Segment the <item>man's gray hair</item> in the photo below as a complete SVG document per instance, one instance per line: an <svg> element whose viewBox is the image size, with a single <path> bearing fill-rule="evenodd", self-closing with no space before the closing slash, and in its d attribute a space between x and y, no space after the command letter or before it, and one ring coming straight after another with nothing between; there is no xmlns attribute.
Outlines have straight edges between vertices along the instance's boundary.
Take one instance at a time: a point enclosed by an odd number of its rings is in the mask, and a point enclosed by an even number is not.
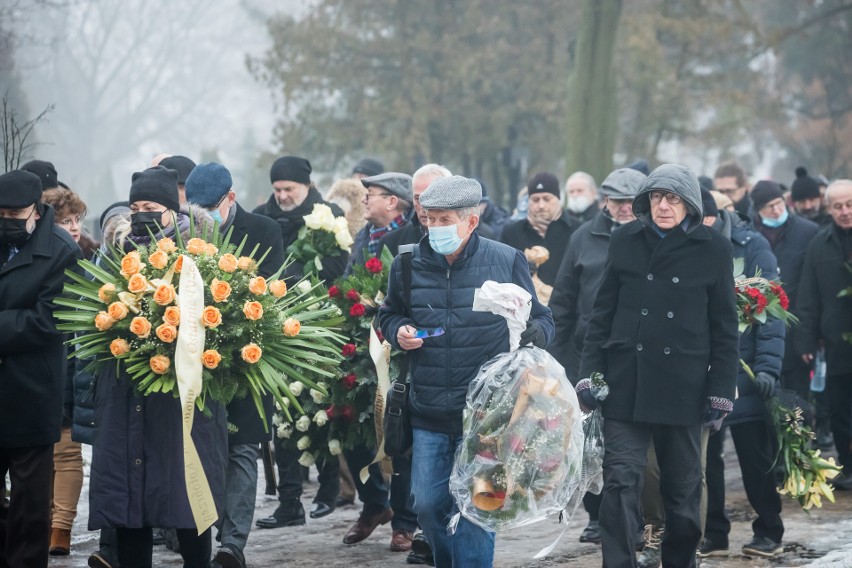
<svg viewBox="0 0 852 568"><path fill-rule="evenodd" d="M422 166L416 170L412 176L412 179L416 179L419 177L423 177L427 176L432 177L451 177L452 175L451 171L447 168L436 163L430 163Z"/></svg>
<svg viewBox="0 0 852 568"><path fill-rule="evenodd" d="M837 179L830 183L825 190L824 201L826 205L830 205L830 194L832 189L839 186L843 186L852 185L852 180L848 179Z"/></svg>
<svg viewBox="0 0 852 568"><path fill-rule="evenodd" d="M582 180L586 185L592 192L597 193L597 185L595 179L591 175L586 172L581 171L577 171L570 175L566 181L565 187L573 180L576 179Z"/></svg>

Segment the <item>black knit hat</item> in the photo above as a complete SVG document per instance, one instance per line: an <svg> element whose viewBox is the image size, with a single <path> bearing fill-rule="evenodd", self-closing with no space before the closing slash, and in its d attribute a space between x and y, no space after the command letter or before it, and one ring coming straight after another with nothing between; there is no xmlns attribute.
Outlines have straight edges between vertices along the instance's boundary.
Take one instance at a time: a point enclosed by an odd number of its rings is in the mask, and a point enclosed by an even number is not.
<svg viewBox="0 0 852 568"><path fill-rule="evenodd" d="M177 172L177 183L181 185L185 184L187 178L196 165L192 160L184 156L178 155L170 156L161 160L158 165L173 170Z"/></svg>
<svg viewBox="0 0 852 568"><path fill-rule="evenodd" d="M529 181L527 185L527 193L530 196L536 193L548 192L558 197L560 196L560 185L559 181L555 175L547 172L538 172Z"/></svg>
<svg viewBox="0 0 852 568"><path fill-rule="evenodd" d="M751 197L753 204L754 210L758 211L771 201L779 198L783 198L783 192L778 184L769 180L761 180L756 183L751 191Z"/></svg>
<svg viewBox="0 0 852 568"><path fill-rule="evenodd" d="M371 158L362 158L355 166L352 171L352 174L360 174L369 177L381 174L385 171L383 163L378 160Z"/></svg>
<svg viewBox="0 0 852 568"><path fill-rule="evenodd" d="M108 206L101 214L99 220L99 226L103 232L106 224L108 220L116 216L130 214L130 201L119 201Z"/></svg>
<svg viewBox="0 0 852 568"><path fill-rule="evenodd" d="M57 172L53 164L50 162L39 160L32 160L23 165L20 169L37 175L41 181L42 189L47 189L59 187L59 183L57 177Z"/></svg>
<svg viewBox="0 0 852 568"><path fill-rule="evenodd" d="M793 201L798 201L820 197L819 184L815 179L809 176L805 168L801 166L795 169L796 178L793 182L791 188L791 193Z"/></svg>
<svg viewBox="0 0 852 568"><path fill-rule="evenodd" d="M312 170L310 162L306 159L294 156L286 156L277 159L273 164L270 170L270 179L272 184L278 181L290 181L306 185L310 185L310 177Z"/></svg>
<svg viewBox="0 0 852 568"><path fill-rule="evenodd" d="M714 217L718 216L718 208L712 195L708 189L702 185L700 190L701 192L701 197L703 212L705 217Z"/></svg>
<svg viewBox="0 0 852 568"><path fill-rule="evenodd" d="M42 194L42 183L38 176L32 172L21 170L14 170L0 175L0 207L12 209L22 209L40 201Z"/></svg>
<svg viewBox="0 0 852 568"><path fill-rule="evenodd" d="M162 166L157 166L133 174L129 197L129 202L144 201L149 201L161 204L170 210L179 211L180 206L176 171Z"/></svg>

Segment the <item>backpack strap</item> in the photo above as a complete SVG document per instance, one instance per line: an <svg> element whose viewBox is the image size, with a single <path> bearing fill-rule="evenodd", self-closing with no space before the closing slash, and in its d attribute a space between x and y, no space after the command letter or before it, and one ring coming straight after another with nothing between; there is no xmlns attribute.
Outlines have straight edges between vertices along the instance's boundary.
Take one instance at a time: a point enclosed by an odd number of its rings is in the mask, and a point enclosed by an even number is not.
<svg viewBox="0 0 852 568"><path fill-rule="evenodd" d="M403 297L405 305L404 307L407 314L410 316L412 277L412 258L414 251L415 244L407 244L399 246L398 253L401 257L402 267Z"/></svg>

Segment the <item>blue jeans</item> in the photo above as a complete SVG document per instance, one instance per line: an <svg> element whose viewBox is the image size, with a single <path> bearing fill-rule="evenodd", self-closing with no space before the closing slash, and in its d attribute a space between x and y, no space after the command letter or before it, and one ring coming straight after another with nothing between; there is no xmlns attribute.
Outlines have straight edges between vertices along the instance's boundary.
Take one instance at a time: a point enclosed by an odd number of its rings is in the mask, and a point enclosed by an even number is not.
<svg viewBox="0 0 852 568"><path fill-rule="evenodd" d="M225 505L220 521L221 545L235 551L242 557L250 530L254 514L257 488L258 470L257 461L260 455L259 444L229 444Z"/></svg>
<svg viewBox="0 0 852 568"><path fill-rule="evenodd" d="M487 568L493 565L495 534L485 530L461 516L454 535L448 534L447 526L452 516L459 511L449 490L449 478L453 465L455 452L463 436L446 434L415 428L413 432L413 439L411 485L418 521L432 548L436 568Z"/></svg>

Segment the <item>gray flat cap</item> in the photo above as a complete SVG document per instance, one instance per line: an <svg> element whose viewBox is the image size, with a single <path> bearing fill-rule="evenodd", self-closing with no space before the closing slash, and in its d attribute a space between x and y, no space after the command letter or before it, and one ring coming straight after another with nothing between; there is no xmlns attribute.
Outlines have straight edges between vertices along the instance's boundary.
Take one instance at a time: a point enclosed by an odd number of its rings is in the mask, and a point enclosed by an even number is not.
<svg viewBox="0 0 852 568"><path fill-rule="evenodd" d="M362 178L361 181L365 188L372 186L376 186L381 187L399 198L409 202L413 202L412 178L410 175L398 172L386 172L373 176Z"/></svg>
<svg viewBox="0 0 852 568"><path fill-rule="evenodd" d="M645 181L647 176L640 171L630 168L618 168L612 172L605 178L600 187L600 191L602 195L616 199L627 199L635 197L642 185Z"/></svg>
<svg viewBox="0 0 852 568"><path fill-rule="evenodd" d="M451 210L478 206L482 196L482 188L477 180L456 175L448 177L440 177L435 179L420 196L420 205L425 209L442 209Z"/></svg>

